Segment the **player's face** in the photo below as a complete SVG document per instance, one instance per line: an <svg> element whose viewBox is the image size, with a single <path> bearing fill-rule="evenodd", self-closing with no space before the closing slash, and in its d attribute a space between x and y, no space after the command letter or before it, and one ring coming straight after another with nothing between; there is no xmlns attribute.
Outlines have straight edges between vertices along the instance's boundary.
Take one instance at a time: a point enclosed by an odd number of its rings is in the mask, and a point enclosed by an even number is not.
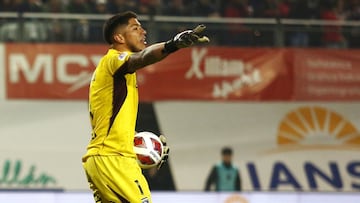
<svg viewBox="0 0 360 203"><path fill-rule="evenodd" d="M146 48L146 43L147 45L146 38L146 32L142 27L139 21L135 18L131 18L129 21L127 26L126 26L124 34L125 44L130 51L134 52L138 52Z"/></svg>

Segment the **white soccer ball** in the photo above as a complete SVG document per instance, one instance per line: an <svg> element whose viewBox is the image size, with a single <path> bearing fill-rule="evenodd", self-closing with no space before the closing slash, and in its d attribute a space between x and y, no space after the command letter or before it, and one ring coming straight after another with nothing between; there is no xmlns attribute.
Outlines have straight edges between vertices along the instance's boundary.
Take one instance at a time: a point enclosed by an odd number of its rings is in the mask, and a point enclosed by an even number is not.
<svg viewBox="0 0 360 203"><path fill-rule="evenodd" d="M134 150L137 156L137 161L139 165L142 169L148 169L153 167L157 165L161 160L163 152L163 145L161 141L158 136L151 132L145 131L144 132L140 132L136 134L135 133L134 142Z"/></svg>

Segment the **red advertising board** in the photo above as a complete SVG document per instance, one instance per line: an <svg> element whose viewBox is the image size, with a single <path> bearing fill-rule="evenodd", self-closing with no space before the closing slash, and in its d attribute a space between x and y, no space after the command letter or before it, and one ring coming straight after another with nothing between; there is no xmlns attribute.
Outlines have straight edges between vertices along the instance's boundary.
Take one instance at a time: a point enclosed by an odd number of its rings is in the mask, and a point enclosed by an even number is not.
<svg viewBox="0 0 360 203"><path fill-rule="evenodd" d="M83 99L87 98L88 90L88 85L93 71L101 57L107 51L105 46L91 45L85 45L31 44L6 44L6 54L5 58L7 89L7 97L10 99L22 98L31 99Z"/></svg>
<svg viewBox="0 0 360 203"><path fill-rule="evenodd" d="M360 50L336 50L324 49L320 50L312 49L299 49L294 51L294 59L295 87L294 98L297 100L318 100L331 101L338 100L342 101L347 100L360 100Z"/></svg>
<svg viewBox="0 0 360 203"><path fill-rule="evenodd" d="M147 101L176 99L209 100L285 100L290 98L292 89L291 80L291 70L286 61L286 50L225 48L207 47L209 48L192 48L180 50L159 63L146 67L138 72L138 82L141 101ZM19 98L36 99L87 99L88 84L93 70L101 57L106 51L106 47L97 45L68 45L46 44L6 44L6 53L7 97L11 99Z"/></svg>
<svg viewBox="0 0 360 203"><path fill-rule="evenodd" d="M309 100L360 100L360 50L299 49L247 48L203 47L195 47L180 50L163 60L138 71L138 84L141 101L172 100L236 100L269 101ZM93 71L101 57L107 50L107 46L97 45L41 44L5 44L6 95L8 99L87 99L89 82Z"/></svg>
<svg viewBox="0 0 360 203"><path fill-rule="evenodd" d="M155 64L140 71L138 75L140 96L144 100L174 99L213 100L285 100L290 98L292 89L290 67L287 66L285 58L287 53L283 50L259 49L204 48L191 48L182 50L157 64Z"/></svg>

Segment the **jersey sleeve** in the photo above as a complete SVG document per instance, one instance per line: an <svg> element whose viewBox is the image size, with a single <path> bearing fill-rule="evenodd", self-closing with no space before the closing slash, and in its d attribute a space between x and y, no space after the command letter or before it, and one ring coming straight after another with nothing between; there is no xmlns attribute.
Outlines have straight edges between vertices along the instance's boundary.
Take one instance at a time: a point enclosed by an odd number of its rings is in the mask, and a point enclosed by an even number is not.
<svg viewBox="0 0 360 203"><path fill-rule="evenodd" d="M110 72L113 76L116 72L120 71L123 71L125 74L127 71L127 61L129 60L131 53L129 52L119 52L121 53L111 54L113 55L109 56L109 60L108 58L110 64L109 69Z"/></svg>

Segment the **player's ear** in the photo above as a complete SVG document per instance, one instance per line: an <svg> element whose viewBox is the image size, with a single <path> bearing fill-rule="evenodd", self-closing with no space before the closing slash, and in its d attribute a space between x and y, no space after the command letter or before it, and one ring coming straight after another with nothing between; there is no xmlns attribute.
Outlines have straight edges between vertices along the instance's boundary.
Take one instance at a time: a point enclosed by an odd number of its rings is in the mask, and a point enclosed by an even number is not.
<svg viewBox="0 0 360 203"><path fill-rule="evenodd" d="M125 39L123 35L121 34L114 34L113 38L115 42L122 44L126 43L125 42Z"/></svg>

